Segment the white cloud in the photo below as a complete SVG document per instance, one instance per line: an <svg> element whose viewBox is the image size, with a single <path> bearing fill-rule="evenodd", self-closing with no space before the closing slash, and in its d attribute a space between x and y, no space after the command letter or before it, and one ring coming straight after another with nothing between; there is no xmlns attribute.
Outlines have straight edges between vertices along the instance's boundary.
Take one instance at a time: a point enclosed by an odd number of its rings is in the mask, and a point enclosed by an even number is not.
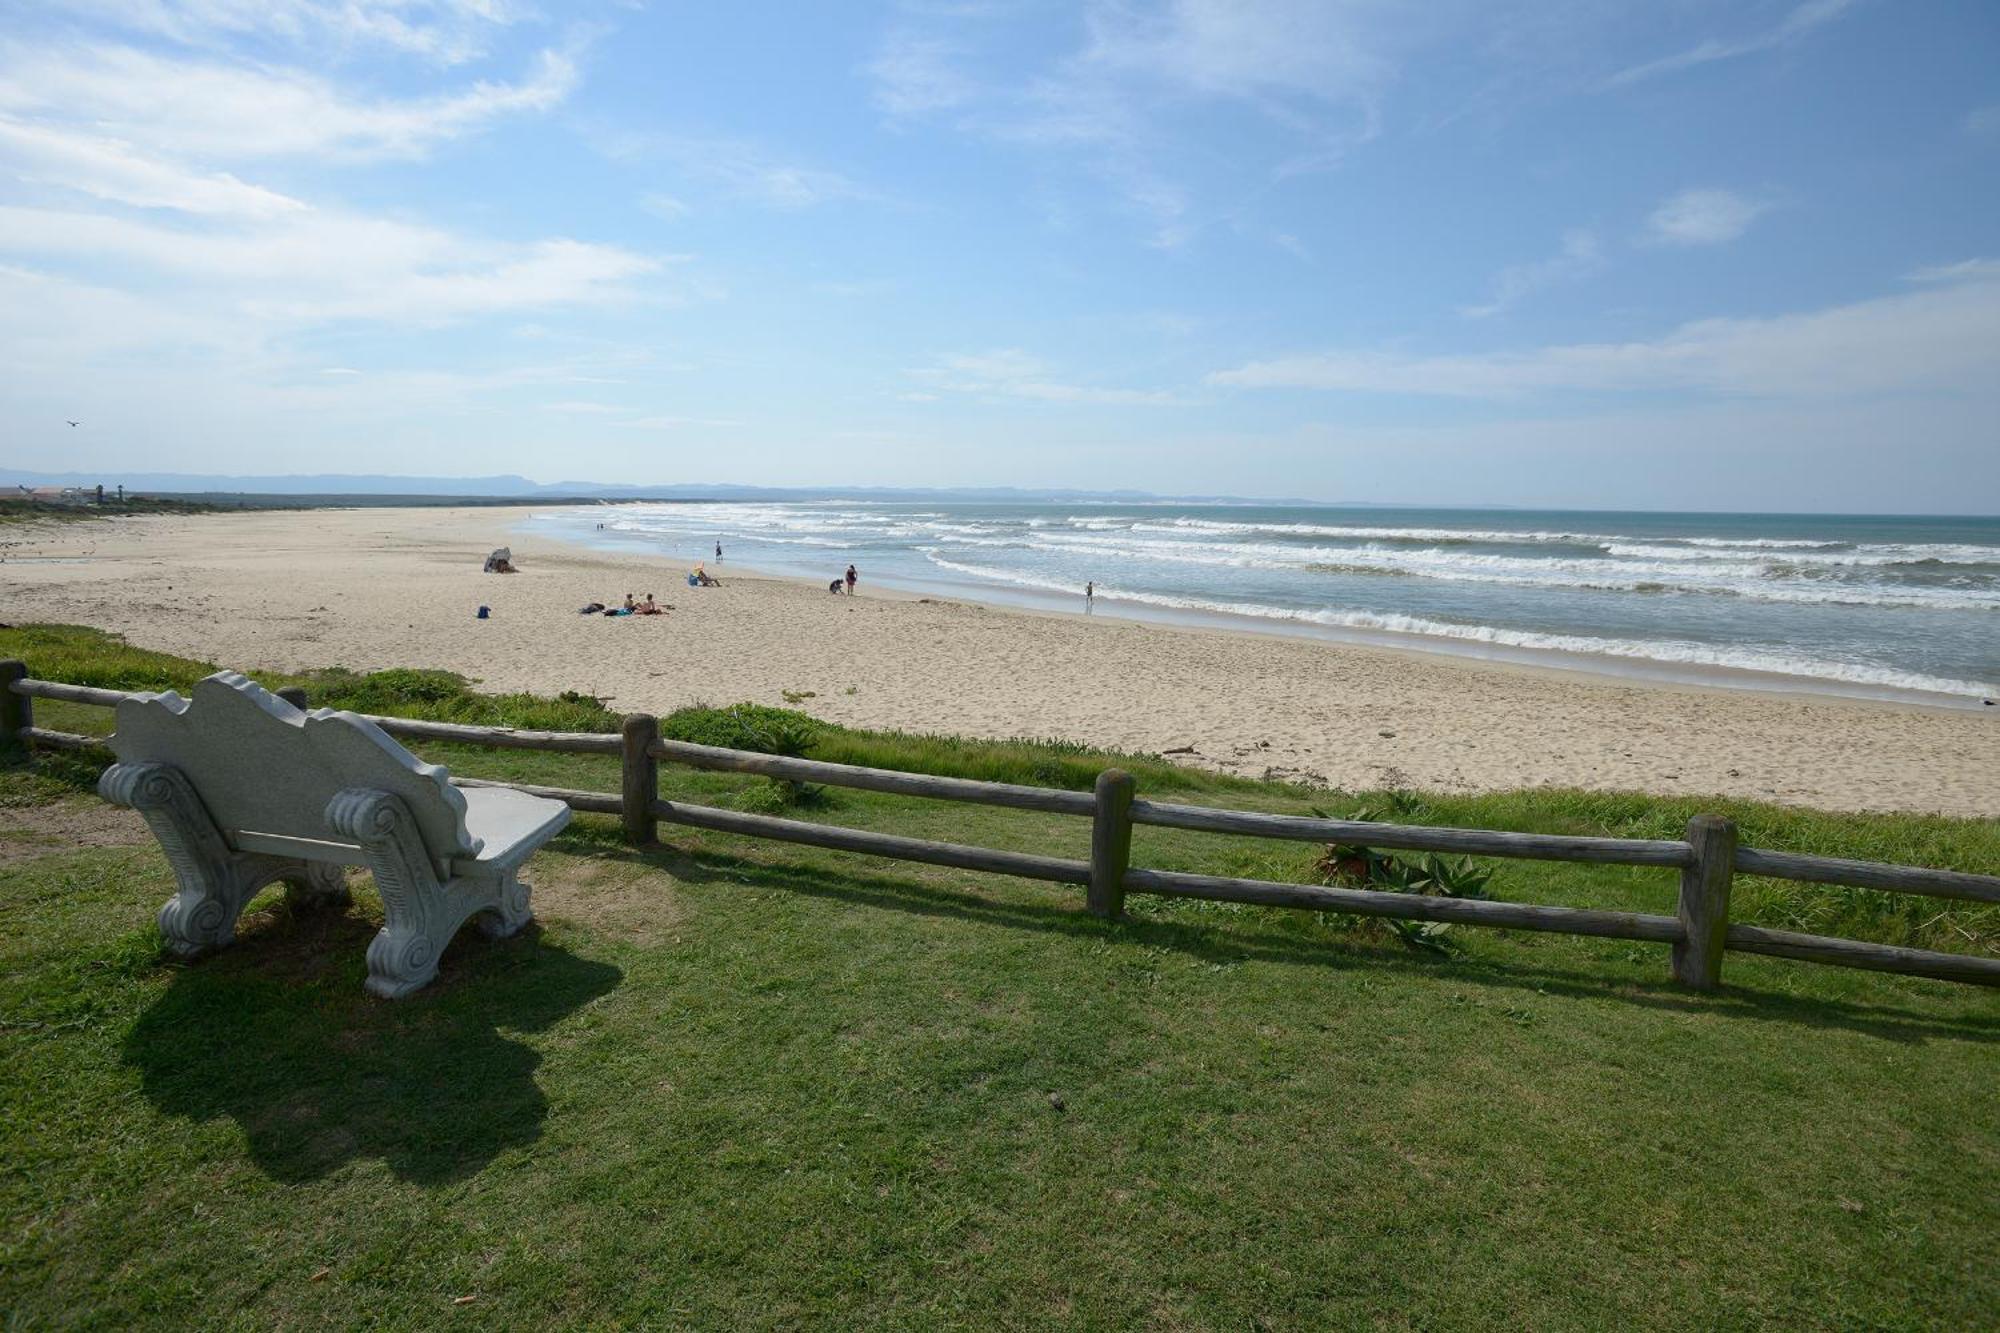
<svg viewBox="0 0 2000 1333"><path fill-rule="evenodd" d="M653 430L670 430L692 427L728 429L741 427L744 423L738 420L723 418L705 418L665 415L639 417L614 424L624 427Z"/></svg>
<svg viewBox="0 0 2000 1333"><path fill-rule="evenodd" d="M1336 3L1331 0L1175 0L1159 12L1147 12L1122 4L1097 4L1087 14L1091 42L1083 57L1088 63L1165 82L1199 94L1246 99L1283 95L1319 102L1373 102L1395 70L1385 49L1384 21L1391 12L1377 3Z"/></svg>
<svg viewBox="0 0 2000 1333"><path fill-rule="evenodd" d="M957 354L940 357L935 365L907 372L933 390L997 399L1007 398L1082 405L1127 406L1168 406L1184 404L1185 400L1169 392L1079 385L1058 380L1046 362L1018 349L1004 349L975 354Z"/></svg>
<svg viewBox="0 0 2000 1333"><path fill-rule="evenodd" d="M1622 70L1606 81L1607 86L1619 86L1701 65L1763 52L1790 45L1837 18L1855 5L1858 0L1803 0L1774 28L1736 40L1708 39L1687 50Z"/></svg>
<svg viewBox="0 0 2000 1333"><path fill-rule="evenodd" d="M24 124L0 117L0 163L25 181L77 191L102 200L145 208L161 208L202 215L265 218L303 210L307 205L296 199L243 181L228 172L206 173L188 170L147 155L130 144L37 124Z"/></svg>
<svg viewBox="0 0 2000 1333"><path fill-rule="evenodd" d="M794 211L842 200L875 198L876 194L840 173L791 162L748 140L669 134L604 133L595 139L598 149L613 160L632 162L663 158L692 176L711 182L731 196L781 210ZM656 194L645 197L680 204L675 197Z"/></svg>
<svg viewBox="0 0 2000 1333"><path fill-rule="evenodd" d="M527 18L530 12L502 0L267 0L69 0L68 9L113 17L124 25L187 45L211 45L230 38L248 36L271 37L300 44L375 45L452 65L483 54L490 31Z"/></svg>
<svg viewBox="0 0 2000 1333"><path fill-rule="evenodd" d="M679 198L658 192L650 192L641 197L640 205L643 210L656 217L668 221L676 221L689 215L692 211L691 207Z"/></svg>
<svg viewBox="0 0 2000 1333"><path fill-rule="evenodd" d="M863 71L873 80L875 105L893 115L913 115L956 107L971 101L979 91L973 81L960 71L955 62L960 53L953 43L903 32L892 35Z"/></svg>
<svg viewBox="0 0 2000 1333"><path fill-rule="evenodd" d="M1381 0L1176 0L1156 8L1113 0L1092 0L1084 6L1083 42L1070 52L1036 69L977 81L966 73L967 45L960 37L902 28L890 36L868 67L877 105L900 117L930 116L981 139L1036 150L1060 149L1075 153L1082 172L1129 207L1145 226L1145 244L1162 249L1181 248L1229 209L1198 223L1176 158L1176 112L1187 103L1228 101L1281 128L1285 142L1263 163L1247 160L1237 165L1251 179L1325 169L1375 130L1377 104L1395 73L1395 58L1415 25Z"/></svg>
<svg viewBox="0 0 2000 1333"><path fill-rule="evenodd" d="M1489 299L1480 305L1463 308L1460 313L1468 318L1481 319L1500 313L1527 296L1552 286L1580 280L1600 271L1605 264L1601 243L1593 231L1578 229L1565 233L1559 252L1550 258L1530 263L1510 266L1500 271L1494 278Z"/></svg>
<svg viewBox="0 0 2000 1333"><path fill-rule="evenodd" d="M1561 345L1514 352L1426 356L1370 351L1342 351L1277 358L1211 374L1208 383L1245 388L1280 388L1479 399L1513 399L1554 392L1685 392L1812 399L1919 390L1993 392L1993 366L2000 363L2000 261L1980 260L1912 274L1918 290L1816 311L1765 318L1714 318L1689 323L1654 341Z"/></svg>
<svg viewBox="0 0 2000 1333"><path fill-rule="evenodd" d="M578 81L575 60L553 49L539 53L528 76L516 84L479 81L459 91L418 99L363 99L305 70L172 58L115 44L54 51L48 48L0 47L0 112L62 118L97 135L132 143L171 157L231 161L288 156L371 158L419 157L438 143L468 134L508 115L550 110L565 99Z"/></svg>
<svg viewBox="0 0 2000 1333"><path fill-rule="evenodd" d="M1716 245L1735 240L1743 234L1755 220L1771 209L1769 202L1719 188L1686 189L1662 203L1648 218L1645 237L1650 243L1680 246Z"/></svg>
<svg viewBox="0 0 2000 1333"><path fill-rule="evenodd" d="M349 319L391 320L435 324L481 313L632 299L635 281L659 272L662 261L613 247L557 238L528 244L503 244L410 223L316 210L273 218L250 230L194 231L138 219L50 209L0 206L0 252L134 264L195 286L205 307L227 303L240 313L289 326Z"/></svg>

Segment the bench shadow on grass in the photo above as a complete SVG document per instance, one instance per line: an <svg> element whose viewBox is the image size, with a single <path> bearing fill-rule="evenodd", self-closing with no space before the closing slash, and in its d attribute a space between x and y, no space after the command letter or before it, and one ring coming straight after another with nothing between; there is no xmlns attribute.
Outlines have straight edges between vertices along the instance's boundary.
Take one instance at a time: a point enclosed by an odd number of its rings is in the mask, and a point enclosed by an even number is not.
<svg viewBox="0 0 2000 1333"><path fill-rule="evenodd" d="M1953 1016L1882 1004L1797 996L1728 985L1711 994L1694 994L1666 980L1639 983L1611 973L1474 957L1443 958L1370 947L1335 937L1305 937L1295 928L1250 914L1199 922L1137 915L1116 923L1104 923L1083 913L1079 887L1075 906L1025 902L863 870L845 873L754 860L706 849L694 854L662 843L639 853L609 844L584 853L639 861L690 883L727 880L893 911L958 919L1061 936L1096 939L1112 933L1149 946L1170 948L1204 962L1225 963L1252 959L1296 966L1423 974L1456 985L1515 990L1680 1013L1850 1031L1876 1038L1912 1044L1938 1039L2000 1044L2000 1021L1979 1015ZM1663 975L1669 962L1665 945L1638 945L1656 953ZM1489 934L1535 939L1539 933L1495 930Z"/></svg>
<svg viewBox="0 0 2000 1333"><path fill-rule="evenodd" d="M623 974L614 966L578 957L545 941L534 926L509 940L490 942L469 925L452 941L433 985L412 998L389 1003L364 993L365 951L379 924L350 912L292 913L281 907L245 917L237 944L176 971L165 994L140 1016L125 1043L124 1060L139 1071L144 1095L163 1113L200 1122L226 1116L241 1126L251 1158L271 1177L288 1183L318 1179L353 1158L380 1158L398 1178L424 1186L471 1176L503 1152L539 1138L549 1106L534 1077L541 1056L504 1032L537 1032L614 988Z"/></svg>

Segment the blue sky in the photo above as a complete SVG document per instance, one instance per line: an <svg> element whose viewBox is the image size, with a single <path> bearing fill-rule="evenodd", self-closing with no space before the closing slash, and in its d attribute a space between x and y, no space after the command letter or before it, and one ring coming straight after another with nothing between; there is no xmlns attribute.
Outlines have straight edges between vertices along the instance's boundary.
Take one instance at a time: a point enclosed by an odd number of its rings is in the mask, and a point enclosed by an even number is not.
<svg viewBox="0 0 2000 1333"><path fill-rule="evenodd" d="M517 4L509 0L172 0L0 3L0 465L46 469L527 475L543 481L1076 485L1415 503L2000 512L2000 5L1914 1L1259 0L1073 4L919 0L897 5Z"/></svg>

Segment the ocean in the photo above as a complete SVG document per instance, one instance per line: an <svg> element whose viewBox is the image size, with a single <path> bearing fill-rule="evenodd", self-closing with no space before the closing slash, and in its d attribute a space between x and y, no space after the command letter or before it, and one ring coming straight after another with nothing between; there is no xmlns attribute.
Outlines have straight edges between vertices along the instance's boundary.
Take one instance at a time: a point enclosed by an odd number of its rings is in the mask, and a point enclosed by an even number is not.
<svg viewBox="0 0 2000 1333"><path fill-rule="evenodd" d="M731 566L829 580L853 562L870 586L1082 614L1086 581L1097 585L1093 614L1283 632L1668 680L1972 705L2000 696L2000 518L1696 514L1136 503L959 504L828 501L771 503L640 503L572 508L538 516L531 530L610 549L636 549L711 564L719 541Z"/></svg>

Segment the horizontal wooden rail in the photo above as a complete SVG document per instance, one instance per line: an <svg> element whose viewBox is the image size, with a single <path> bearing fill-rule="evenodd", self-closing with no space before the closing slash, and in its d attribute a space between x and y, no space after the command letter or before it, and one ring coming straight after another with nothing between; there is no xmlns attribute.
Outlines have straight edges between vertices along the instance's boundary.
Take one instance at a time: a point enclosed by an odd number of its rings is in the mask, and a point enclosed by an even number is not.
<svg viewBox="0 0 2000 1333"><path fill-rule="evenodd" d="M1179 872L1136 869L1127 871L1122 880L1127 891L1404 919L1438 921L1670 943L1683 938L1683 928L1675 917L1482 900L1439 897L1370 890L1290 884Z"/></svg>
<svg viewBox="0 0 2000 1333"><path fill-rule="evenodd" d="M921 774L733 750L664 739L654 744L650 752L657 757L699 769L755 774L773 778L1061 814L1088 816L1094 814L1096 799L1089 793Z"/></svg>
<svg viewBox="0 0 2000 1333"><path fill-rule="evenodd" d="M361 714L391 735L505 748L572 753L619 754L622 737L612 734L536 731L498 726L461 724Z"/></svg>
<svg viewBox="0 0 2000 1333"><path fill-rule="evenodd" d="M573 809L596 813L619 814L623 808L620 795L574 789L459 777L454 775L449 779L454 786L472 788L500 788L522 792L526 794L561 801Z"/></svg>
<svg viewBox="0 0 2000 1333"><path fill-rule="evenodd" d="M1845 885L1968 900L2000 903L2000 877L1916 867L1744 848L1735 852L1734 865L1738 872L1799 881Z"/></svg>
<svg viewBox="0 0 2000 1333"><path fill-rule="evenodd" d="M1832 965L1920 976L1990 986L2000 986L2000 959L1979 957L1805 934L1732 923L1725 934L1728 950L1768 955Z"/></svg>
<svg viewBox="0 0 2000 1333"><path fill-rule="evenodd" d="M9 682L9 689L20 695L97 706L114 707L126 697L142 692L117 690L32 679L21 679Z"/></svg>
<svg viewBox="0 0 2000 1333"><path fill-rule="evenodd" d="M1130 814L1135 823L1192 830L1294 840L1339 842L1372 847L1534 859L1672 867L1685 867L1693 863L1693 850L1687 842L1531 834L1342 820L1217 809L1134 800Z"/></svg>
<svg viewBox="0 0 2000 1333"><path fill-rule="evenodd" d="M1088 862L916 839L663 800L655 802L655 815L662 821L724 832L899 859L1040 880L1085 885L1089 880Z"/></svg>
<svg viewBox="0 0 2000 1333"><path fill-rule="evenodd" d="M105 738L34 727L26 727L19 730L17 734L24 743L66 750L109 750Z"/></svg>

